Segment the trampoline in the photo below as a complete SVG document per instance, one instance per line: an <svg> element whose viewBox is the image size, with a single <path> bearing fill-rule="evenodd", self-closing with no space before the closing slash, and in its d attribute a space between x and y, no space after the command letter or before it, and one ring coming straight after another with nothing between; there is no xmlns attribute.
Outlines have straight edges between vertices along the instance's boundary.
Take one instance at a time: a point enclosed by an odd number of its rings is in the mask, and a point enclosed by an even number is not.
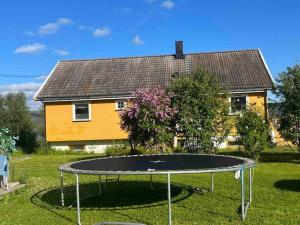
<svg viewBox="0 0 300 225"><path fill-rule="evenodd" d="M77 221L78 225L81 225L80 216L79 178L79 175L99 175L99 194L101 194L101 175L150 175L150 180L152 183L152 175L162 174L167 176L168 215L168 224L172 225L171 194L171 175L180 174L190 174L211 173L211 184L210 191L214 192L214 173L221 172L235 172L235 178L241 180L241 219L245 220L247 210L252 200L252 193L253 171L255 164L253 160L246 158L221 155L195 154L186 154L166 154L144 155L139 155L112 157L107 157L85 160L64 164L59 166L61 182L61 203L64 207L64 196L63 187L64 189L63 173L70 173L75 175L76 179L76 192L77 214ZM245 204L245 170L249 168L249 199Z"/></svg>

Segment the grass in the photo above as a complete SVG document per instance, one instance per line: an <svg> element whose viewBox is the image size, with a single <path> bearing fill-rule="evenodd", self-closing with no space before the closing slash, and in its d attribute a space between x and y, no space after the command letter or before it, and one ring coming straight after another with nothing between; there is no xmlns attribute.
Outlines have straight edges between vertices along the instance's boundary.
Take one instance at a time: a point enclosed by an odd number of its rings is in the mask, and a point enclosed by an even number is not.
<svg viewBox="0 0 300 225"><path fill-rule="evenodd" d="M270 151L263 154L260 162L255 170L254 178L253 203L249 208L247 217L245 222L241 222L239 213L240 199L240 184L233 177L233 173L223 173L215 175L215 193L205 191L209 186L210 179L208 174L198 175L172 175L172 195L173 225L209 224L294 224L300 224L300 154L292 152L274 152ZM53 225L57 224L61 225L76 224L76 207L62 208L60 204L59 175L57 168L59 164L89 157L92 155L51 155L47 156L32 155L12 157L11 164L17 174L25 174L27 186L13 193L0 198L0 225L9 224L35 225L46 224ZM97 194L97 176L81 176L80 196L88 198L81 201L82 211L82 224L94 224L101 221L139 222L154 225L167 224L167 199L166 176L154 176L154 191L149 188L149 176L123 176L119 185L113 181L108 183L101 198L87 196ZM74 175L66 174L65 179L66 184L65 195L66 206L75 202Z"/></svg>

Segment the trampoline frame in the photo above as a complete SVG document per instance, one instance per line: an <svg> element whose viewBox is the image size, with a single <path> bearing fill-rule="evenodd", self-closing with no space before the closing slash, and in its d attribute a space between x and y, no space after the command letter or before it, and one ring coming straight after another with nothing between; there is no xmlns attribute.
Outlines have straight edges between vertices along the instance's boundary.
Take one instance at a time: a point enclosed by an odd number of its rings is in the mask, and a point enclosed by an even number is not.
<svg viewBox="0 0 300 225"><path fill-rule="evenodd" d="M241 187L241 219L244 221L246 217L247 211L252 201L252 197L253 171L256 165L255 161L247 158L231 156L223 155L215 155L221 157L232 158L241 160L245 163L229 167L222 167L206 169L180 170L171 170L157 171L153 170L141 171L101 171L81 170L70 167L77 162L96 160L100 158L83 160L70 163L63 164L58 167L60 174L61 196L61 203L64 208L64 180L63 173L70 173L75 175L76 183L76 190L77 224L81 225L80 210L79 176L80 174L91 175L98 175L99 190L99 195L101 195L101 175L150 175L150 184L152 188L152 175L158 174L162 174L167 175L167 182L168 210L168 225L172 225L172 219L171 196L171 174L192 174L211 173L211 184L210 191L213 192L214 190L214 173L223 172L240 172L239 176ZM245 169L249 169L249 199L245 204ZM100 159L111 158L120 158L137 157L154 156L152 155L134 155L126 156L104 157ZM199 156L203 155L207 156L208 154L175 153L177 154L169 154L172 155L195 155ZM169 155L167 154L153 154L159 156L160 155Z"/></svg>

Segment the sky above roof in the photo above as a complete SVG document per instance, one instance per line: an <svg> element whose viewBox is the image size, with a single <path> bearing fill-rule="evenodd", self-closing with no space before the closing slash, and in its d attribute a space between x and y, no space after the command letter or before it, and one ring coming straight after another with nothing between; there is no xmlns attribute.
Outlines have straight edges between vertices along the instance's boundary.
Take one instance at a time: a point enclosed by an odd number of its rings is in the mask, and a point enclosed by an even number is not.
<svg viewBox="0 0 300 225"><path fill-rule="evenodd" d="M287 67L300 62L300 29L298 29L300 20L300 1L248 0L250 1L230 0L226 1L148 0L115 0L107 1L91 0L87 1L77 0L25 1L9 0L11 1L0 1L0 94L16 91L23 91L28 95L30 108L38 108L37 104L30 100L42 82L58 60L151 55L166 54L174 54L174 40L184 40L184 52L189 53L260 48L273 75L275 77Z"/></svg>

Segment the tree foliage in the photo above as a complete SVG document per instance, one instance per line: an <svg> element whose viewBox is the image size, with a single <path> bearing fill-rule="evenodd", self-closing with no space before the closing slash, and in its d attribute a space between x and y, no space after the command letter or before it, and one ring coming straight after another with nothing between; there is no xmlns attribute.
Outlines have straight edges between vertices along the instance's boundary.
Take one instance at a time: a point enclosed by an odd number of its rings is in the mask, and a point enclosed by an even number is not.
<svg viewBox="0 0 300 225"><path fill-rule="evenodd" d="M10 135L9 129L7 128L1 128L0 131L0 154L3 154L8 156L16 150L16 142L18 139L17 137Z"/></svg>
<svg viewBox="0 0 300 225"><path fill-rule="evenodd" d="M231 127L228 116L229 109L227 97L226 93L221 88L214 78L214 76L203 70L199 70L189 74L181 75L174 79L171 84L170 89L174 94L173 103L178 110L175 121L176 121L177 132L182 135L186 141L188 150L191 152L204 152L211 153L215 152L217 148L225 139L227 137Z"/></svg>
<svg viewBox="0 0 300 225"><path fill-rule="evenodd" d="M277 84L275 87L274 92L279 98L279 108L280 112L279 119L280 126L279 127L279 131L283 137L287 140L292 142L297 148L300 152L300 66L299 64L292 67L288 67L287 70L279 74L279 78L277 80Z"/></svg>
<svg viewBox="0 0 300 225"><path fill-rule="evenodd" d="M32 152L34 148L35 142L35 134L33 130L33 125L30 117L29 110L26 103L26 97L24 93L10 93L2 97L0 94L0 127L5 127L9 129L11 135L20 137L18 141L17 140L17 145L27 152Z"/></svg>
<svg viewBox="0 0 300 225"><path fill-rule="evenodd" d="M244 147L246 152L251 158L258 159L261 152L265 150L268 146L268 140L269 134L268 125L265 121L263 117L259 114L260 110L252 108L249 108L240 113L237 118L237 126L238 140Z"/></svg>
<svg viewBox="0 0 300 225"><path fill-rule="evenodd" d="M172 120L177 110L171 106L171 100L172 94L168 93L162 88L158 87L153 88L142 88L133 93L133 98L126 109L120 113L121 121L121 128L129 133L129 138L132 148L139 146L165 151L167 147L171 145L173 140L174 134L172 127Z"/></svg>

